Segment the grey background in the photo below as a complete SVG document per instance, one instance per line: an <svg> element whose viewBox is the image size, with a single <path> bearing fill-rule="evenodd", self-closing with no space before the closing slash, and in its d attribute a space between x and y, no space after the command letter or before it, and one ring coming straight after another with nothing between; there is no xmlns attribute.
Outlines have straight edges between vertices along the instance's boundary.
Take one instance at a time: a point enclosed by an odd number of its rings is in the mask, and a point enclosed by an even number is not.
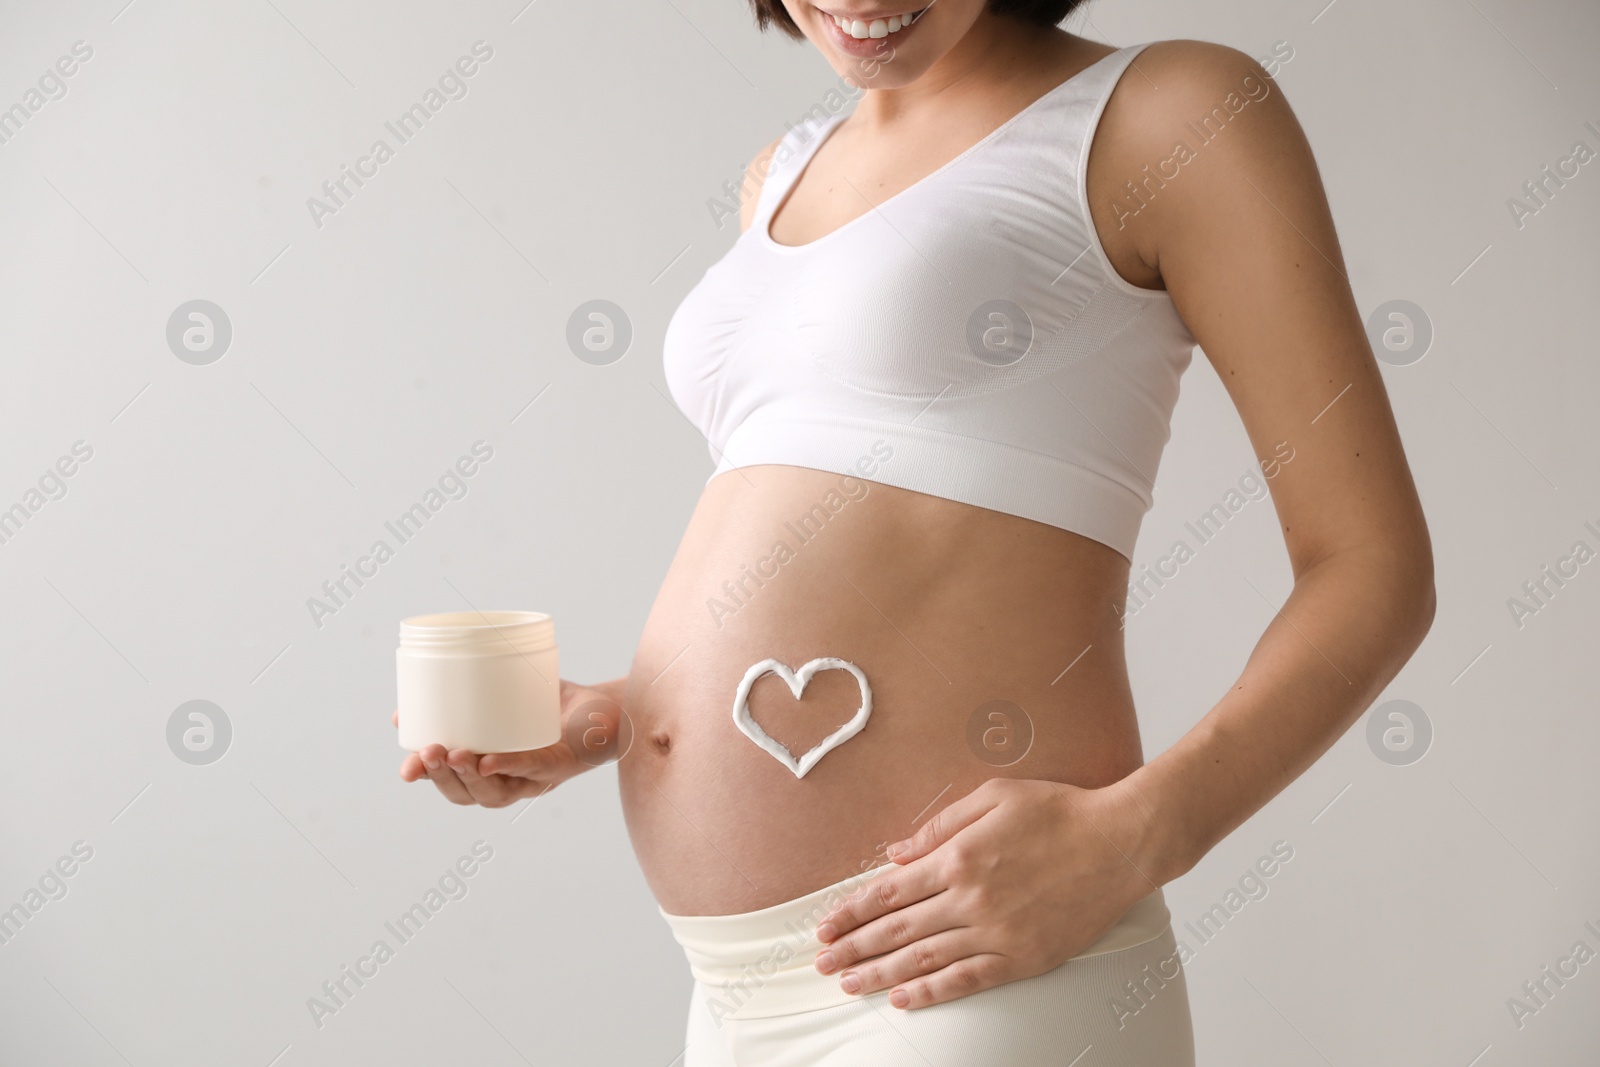
<svg viewBox="0 0 1600 1067"><path fill-rule="evenodd" d="M10 106L78 39L95 54L0 152L0 506L10 507L79 439L94 455L0 552L0 673L7 772L0 776L0 908L16 903L80 839L94 855L0 953L0 1063L24 1065L331 1065L403 1062L670 1064L679 1054L689 975L630 856L610 768L512 810L462 810L396 778L392 655L399 617L469 607L536 607L557 617L565 677L590 681L620 675L710 463L703 441L664 398L658 345L674 305L735 237L706 208L725 179L836 82L810 48L755 34L741 0L313 4L303 0L110 0L0 7L0 107ZM1397 298L1424 308L1436 337L1422 361L1384 370L1435 536L1441 609L1429 640L1385 695L1423 707L1435 734L1423 760L1399 767L1376 757L1360 722L1314 768L1166 892L1177 923L1199 916L1280 839L1295 856L1188 966L1202 1064L1593 1064L1600 1030L1600 962L1591 962L1519 1030L1505 1002L1600 923L1600 717L1596 713L1600 562L1590 563L1520 629L1506 601L1600 522L1595 329L1600 162L1591 163L1519 230L1505 201L1600 123L1600 14L1591 3L1163 1L1098 5L1068 27L1115 43L1197 36L1263 56L1281 39L1296 51L1279 76L1319 155L1362 314ZM1291 582L1272 511L1251 503L1129 624L1130 660L1149 754L1166 748L1225 691ZM1247 470L1254 457L1219 381L1197 352L1135 563L1152 561ZM495 458L335 616L315 627L304 604L480 438ZM495 56L336 216L315 227L305 203L480 38ZM481 838L495 849L469 886L319 1030L305 1004ZM232 347L209 367L180 362L166 346L167 317L193 299L213 300L232 320ZM595 298L626 308L635 336L624 359L590 366L565 347L567 316ZM232 747L211 765L183 763L166 746L173 709L201 698L225 709Z"/></svg>

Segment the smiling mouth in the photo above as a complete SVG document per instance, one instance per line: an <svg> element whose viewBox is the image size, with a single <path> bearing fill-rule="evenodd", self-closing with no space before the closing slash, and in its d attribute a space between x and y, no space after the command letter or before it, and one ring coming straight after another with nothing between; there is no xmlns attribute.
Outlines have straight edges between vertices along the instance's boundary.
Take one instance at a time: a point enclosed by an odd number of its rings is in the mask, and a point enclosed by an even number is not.
<svg viewBox="0 0 1600 1067"><path fill-rule="evenodd" d="M833 20L843 34L858 40L875 39L890 37L916 21L928 8L924 8L885 17L877 17L870 19L864 19L837 15L818 8L824 16Z"/></svg>

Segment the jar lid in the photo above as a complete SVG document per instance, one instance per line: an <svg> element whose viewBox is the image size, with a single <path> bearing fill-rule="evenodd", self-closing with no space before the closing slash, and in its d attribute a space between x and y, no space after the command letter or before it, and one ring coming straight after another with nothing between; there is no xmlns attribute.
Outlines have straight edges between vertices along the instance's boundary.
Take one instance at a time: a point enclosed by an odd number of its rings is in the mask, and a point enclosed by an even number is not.
<svg viewBox="0 0 1600 1067"><path fill-rule="evenodd" d="M450 650L473 651L483 654L541 651L555 646L553 620L549 614L529 611L473 611L420 615L407 618L400 623L400 643L402 648L420 650Z"/></svg>

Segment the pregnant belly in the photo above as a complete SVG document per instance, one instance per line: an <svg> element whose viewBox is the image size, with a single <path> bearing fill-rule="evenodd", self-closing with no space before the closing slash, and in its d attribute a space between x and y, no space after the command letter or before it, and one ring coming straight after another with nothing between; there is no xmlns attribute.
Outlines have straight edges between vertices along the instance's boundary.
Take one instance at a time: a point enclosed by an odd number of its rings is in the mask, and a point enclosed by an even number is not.
<svg viewBox="0 0 1600 1067"><path fill-rule="evenodd" d="M707 486L648 619L623 696L634 730L632 749L618 764L624 813L643 871L663 908L674 914L727 914L763 908L828 885L881 861L884 845L910 835L926 816L993 776L1047 779L1092 787L1118 780L1142 763L1138 733L1126 677L1119 620L1128 561L1102 544L1043 524L867 481L793 467L763 466L724 473ZM752 664L771 659L795 668L828 656L859 666L872 692L866 727L817 760L802 777L738 729L733 716L736 689ZM749 719L797 759L852 718L863 694L845 670L820 670L796 699L780 676L765 674L749 690Z"/></svg>

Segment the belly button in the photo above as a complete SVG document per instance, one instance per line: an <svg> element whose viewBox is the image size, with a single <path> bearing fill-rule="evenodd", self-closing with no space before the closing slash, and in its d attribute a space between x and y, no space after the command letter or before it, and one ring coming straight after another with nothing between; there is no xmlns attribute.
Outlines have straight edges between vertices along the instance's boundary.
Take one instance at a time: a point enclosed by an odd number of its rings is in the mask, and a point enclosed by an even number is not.
<svg viewBox="0 0 1600 1067"><path fill-rule="evenodd" d="M671 744L671 739L669 734L664 731L658 730L652 732L650 736L651 741L658 753L663 755L668 754Z"/></svg>

